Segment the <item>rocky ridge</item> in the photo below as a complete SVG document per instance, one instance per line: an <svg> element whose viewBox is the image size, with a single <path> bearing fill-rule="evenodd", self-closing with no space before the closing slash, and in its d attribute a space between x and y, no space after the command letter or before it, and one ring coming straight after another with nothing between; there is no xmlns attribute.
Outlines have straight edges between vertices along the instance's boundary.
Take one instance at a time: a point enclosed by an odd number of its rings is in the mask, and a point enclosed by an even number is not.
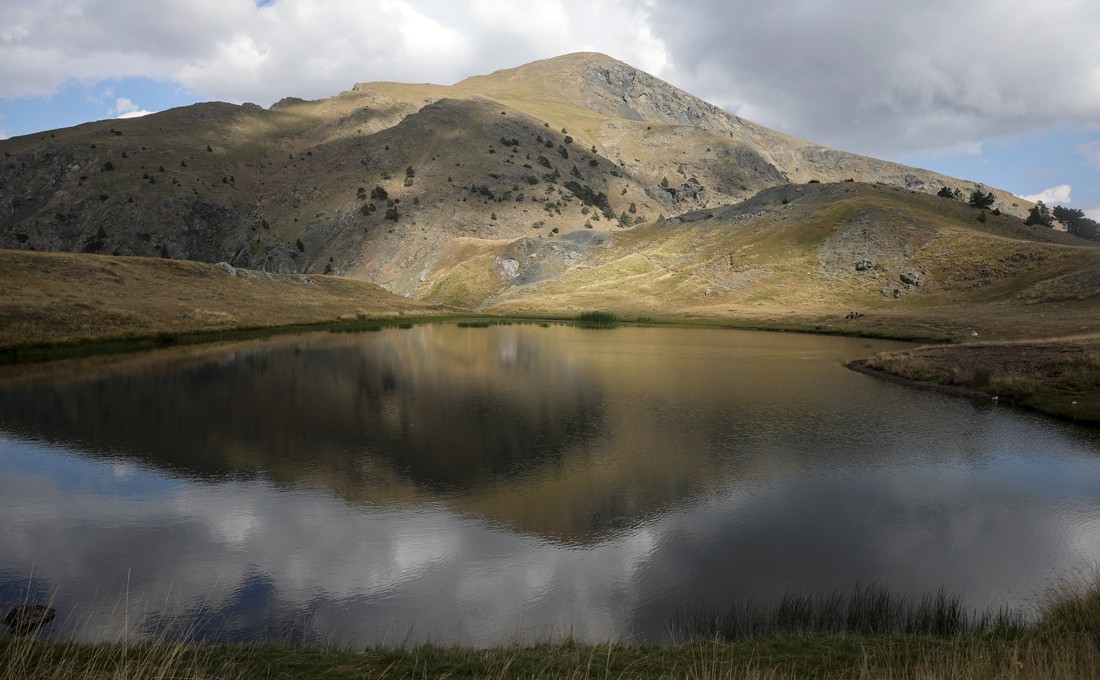
<svg viewBox="0 0 1100 680"><path fill-rule="evenodd" d="M198 104L137 119L106 121L0 141L0 248L181 258L284 273L337 274L367 280L413 298L428 295L441 270L454 263L456 249L527 239L536 244L574 232L611 234L668 216L744 202L765 189L808 181L835 182L852 179L933 193L944 186L970 191L972 183L822 147L768 129L732 115L628 65L602 55L583 52L478 77L448 87L366 83L324 101L283 100L266 110L254 105ZM1027 205L997 190L997 208L1017 214Z"/></svg>

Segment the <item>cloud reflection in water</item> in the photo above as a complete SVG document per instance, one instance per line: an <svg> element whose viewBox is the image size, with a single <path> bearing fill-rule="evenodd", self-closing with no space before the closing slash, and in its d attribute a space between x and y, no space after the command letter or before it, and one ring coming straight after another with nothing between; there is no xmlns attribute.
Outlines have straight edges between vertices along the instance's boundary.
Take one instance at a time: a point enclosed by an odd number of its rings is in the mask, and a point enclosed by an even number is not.
<svg viewBox="0 0 1100 680"><path fill-rule="evenodd" d="M923 593L946 585L977 605L1025 602L1059 574L1100 557L1094 517L1100 505L1100 448L1095 434L1012 411L883 384L844 370L837 360L872 352L863 340L703 331L624 329L603 333L515 326L480 330L433 326L358 336L311 336L226 350L188 352L0 385L0 496L0 605L16 599L29 583L42 592L56 590L65 631L98 640L120 636L119 595L125 592L145 631L183 626L199 637L234 640L261 637L365 643L429 639L481 644L568 634L583 639L661 637L677 608L744 597L767 600L791 588L830 590L878 580L901 592Z"/></svg>

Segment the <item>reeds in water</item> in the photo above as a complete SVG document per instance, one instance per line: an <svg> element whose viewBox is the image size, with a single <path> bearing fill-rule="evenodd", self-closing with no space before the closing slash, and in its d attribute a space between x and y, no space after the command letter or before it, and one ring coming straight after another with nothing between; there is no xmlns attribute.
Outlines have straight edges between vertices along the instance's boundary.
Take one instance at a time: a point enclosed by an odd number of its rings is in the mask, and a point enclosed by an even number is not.
<svg viewBox="0 0 1100 680"><path fill-rule="evenodd" d="M883 585L858 586L850 595L836 591L826 594L789 592L771 606L759 606L750 601L737 602L724 611L697 609L681 612L674 621L673 629L678 636L688 639L718 639L731 641L749 638L812 634L888 635L910 635L948 637L995 631L1011 634L1022 631L1028 625L1023 612L1004 609L993 611L971 611L962 606L960 597L941 590L934 594L913 598L893 593Z"/></svg>
<svg viewBox="0 0 1100 680"><path fill-rule="evenodd" d="M587 311L580 314L576 320L576 326L584 328L611 328L618 325L618 319L616 315L610 312L598 311Z"/></svg>

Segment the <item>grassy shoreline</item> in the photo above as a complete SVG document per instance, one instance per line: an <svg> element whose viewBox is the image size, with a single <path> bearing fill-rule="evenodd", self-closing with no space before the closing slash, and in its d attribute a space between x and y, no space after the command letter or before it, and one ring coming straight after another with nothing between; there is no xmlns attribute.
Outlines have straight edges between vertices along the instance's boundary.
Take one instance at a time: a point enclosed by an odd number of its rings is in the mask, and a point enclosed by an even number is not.
<svg viewBox="0 0 1100 680"><path fill-rule="evenodd" d="M504 315L440 306L400 297L370 283L332 276L271 274L186 261L0 250L0 365L26 364L61 359L138 352L166 347L262 338L313 331L363 331L428 322L454 322L476 327L505 323L580 323L588 327L637 326L712 328L806 333L951 345L872 357L865 364L879 375L891 374L923 386L972 389L986 396L1010 400L1043 413L1094 425L1100 422L1100 334L1071 336L1086 331L1089 314L1080 303L1051 302L1041 306L920 306L870 311L854 320L819 306L704 309L658 306L650 310L616 309L605 300L602 313L574 309L575 300L520 310ZM980 337L1011 343L999 345L974 342ZM1064 338L1056 341L1027 339L1040 335Z"/></svg>
<svg viewBox="0 0 1100 680"><path fill-rule="evenodd" d="M102 336L93 334L8 342L0 345L0 365L9 365L105 355L139 352L168 347L265 338L296 333L323 332L359 332L431 323L457 323L464 326L481 327L513 323L557 323L579 325L583 327L617 327L704 328L769 332L786 332L928 343L949 342L945 338L901 331L894 333L854 328L847 332L836 329L824 329L808 323L764 323L746 320L684 319L644 319L616 318L614 322L593 324L585 319L554 314L538 315L497 315L449 310L431 315L416 315L364 317L322 320L274 325L244 325L231 327L172 330L166 329L149 332Z"/></svg>
<svg viewBox="0 0 1100 680"><path fill-rule="evenodd" d="M849 364L850 368L866 374L916 387L962 396L992 399L1063 419L1089 425L1100 425L1100 336L1083 336L1075 338L1021 342L977 343L948 347L921 347L898 352L889 352Z"/></svg>
<svg viewBox="0 0 1100 680"><path fill-rule="evenodd" d="M757 320L715 319L660 319L616 317L613 324L601 323L597 327L618 326L700 328L800 333L893 340L933 344L911 350L886 353L852 362L847 367L870 376L963 397L994 398L1051 416L1088 425L1100 425L1100 336L1046 340L959 344L941 336L900 329L892 333L882 329L824 327L810 322L786 321L765 324ZM361 332L431 323L455 323L473 328L512 323L569 323L592 328L583 318L551 314L503 316L449 310L431 314L345 318L273 325L246 325L217 328L170 330L119 335L63 337L0 344L0 366L149 351L168 347L270 338L281 335L315 332Z"/></svg>
<svg viewBox="0 0 1100 680"><path fill-rule="evenodd" d="M328 646L297 646L272 642L226 645L164 641L85 643L0 635L0 680L123 678L134 680L174 678L303 678L317 680L334 678L635 678L943 678L950 677L1035 679L1100 677L1100 581L1096 574L1072 582L1062 581L1037 604L1038 615L1029 623L1016 616L985 617L959 610L957 597L925 598L917 608L899 607L904 601L876 588L846 599L833 596L792 598L804 625L752 629L729 637L717 627L697 629L682 641L662 644L584 643L569 639L531 644L509 643L484 648L430 643L357 649ZM928 601L933 618L905 635L894 628L896 614L913 614ZM790 604L781 603L761 615L773 622L790 622ZM838 628L825 620L838 614L849 619ZM731 610L732 615L741 616L745 610Z"/></svg>

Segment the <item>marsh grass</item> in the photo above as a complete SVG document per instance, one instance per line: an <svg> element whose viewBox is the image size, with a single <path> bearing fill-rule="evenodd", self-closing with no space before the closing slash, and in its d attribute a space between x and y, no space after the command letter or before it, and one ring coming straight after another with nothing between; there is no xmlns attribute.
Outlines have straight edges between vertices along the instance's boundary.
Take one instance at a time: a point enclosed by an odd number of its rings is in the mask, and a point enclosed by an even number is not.
<svg viewBox="0 0 1100 680"><path fill-rule="evenodd" d="M581 328L611 328L617 326L619 322L617 316L613 313L601 311L587 311L582 313L576 318L575 325Z"/></svg>
<svg viewBox="0 0 1100 680"><path fill-rule="evenodd" d="M771 606L761 606L749 601L737 602L722 611L704 608L683 611L674 619L673 630L683 639L716 639L732 641L750 638L771 638L812 634L868 635L895 635L953 637L978 633L995 633L1007 636L1019 634L1027 627L1023 613L1008 610L976 612L962 607L960 596L942 591L916 599L895 594L883 586L871 585L856 588L850 595L836 591L826 594L788 592Z"/></svg>
<svg viewBox="0 0 1100 680"><path fill-rule="evenodd" d="M570 639L532 644L514 643L482 648L428 644L370 647L359 650L328 646L303 646L276 642L231 645L193 644L168 640L90 644L67 641L48 642L35 637L0 636L0 680L128 680L294 678L310 680L357 678L524 678L561 679L662 678L785 680L798 678L901 679L981 678L1015 680L1100 677L1100 580L1095 573L1058 582L1036 606L1037 616L1030 622L1015 612L966 612L957 598L941 592L921 599L906 599L877 586L856 589L852 595L790 595L768 608L741 607L727 623L737 622L732 635L716 634L711 617L687 618L705 626L693 638L657 645L611 643L587 644Z"/></svg>
<svg viewBox="0 0 1100 680"><path fill-rule="evenodd" d="M981 388L989 386L991 379L991 371L987 368L983 366L979 366L974 369L971 380L971 383L974 387Z"/></svg>

